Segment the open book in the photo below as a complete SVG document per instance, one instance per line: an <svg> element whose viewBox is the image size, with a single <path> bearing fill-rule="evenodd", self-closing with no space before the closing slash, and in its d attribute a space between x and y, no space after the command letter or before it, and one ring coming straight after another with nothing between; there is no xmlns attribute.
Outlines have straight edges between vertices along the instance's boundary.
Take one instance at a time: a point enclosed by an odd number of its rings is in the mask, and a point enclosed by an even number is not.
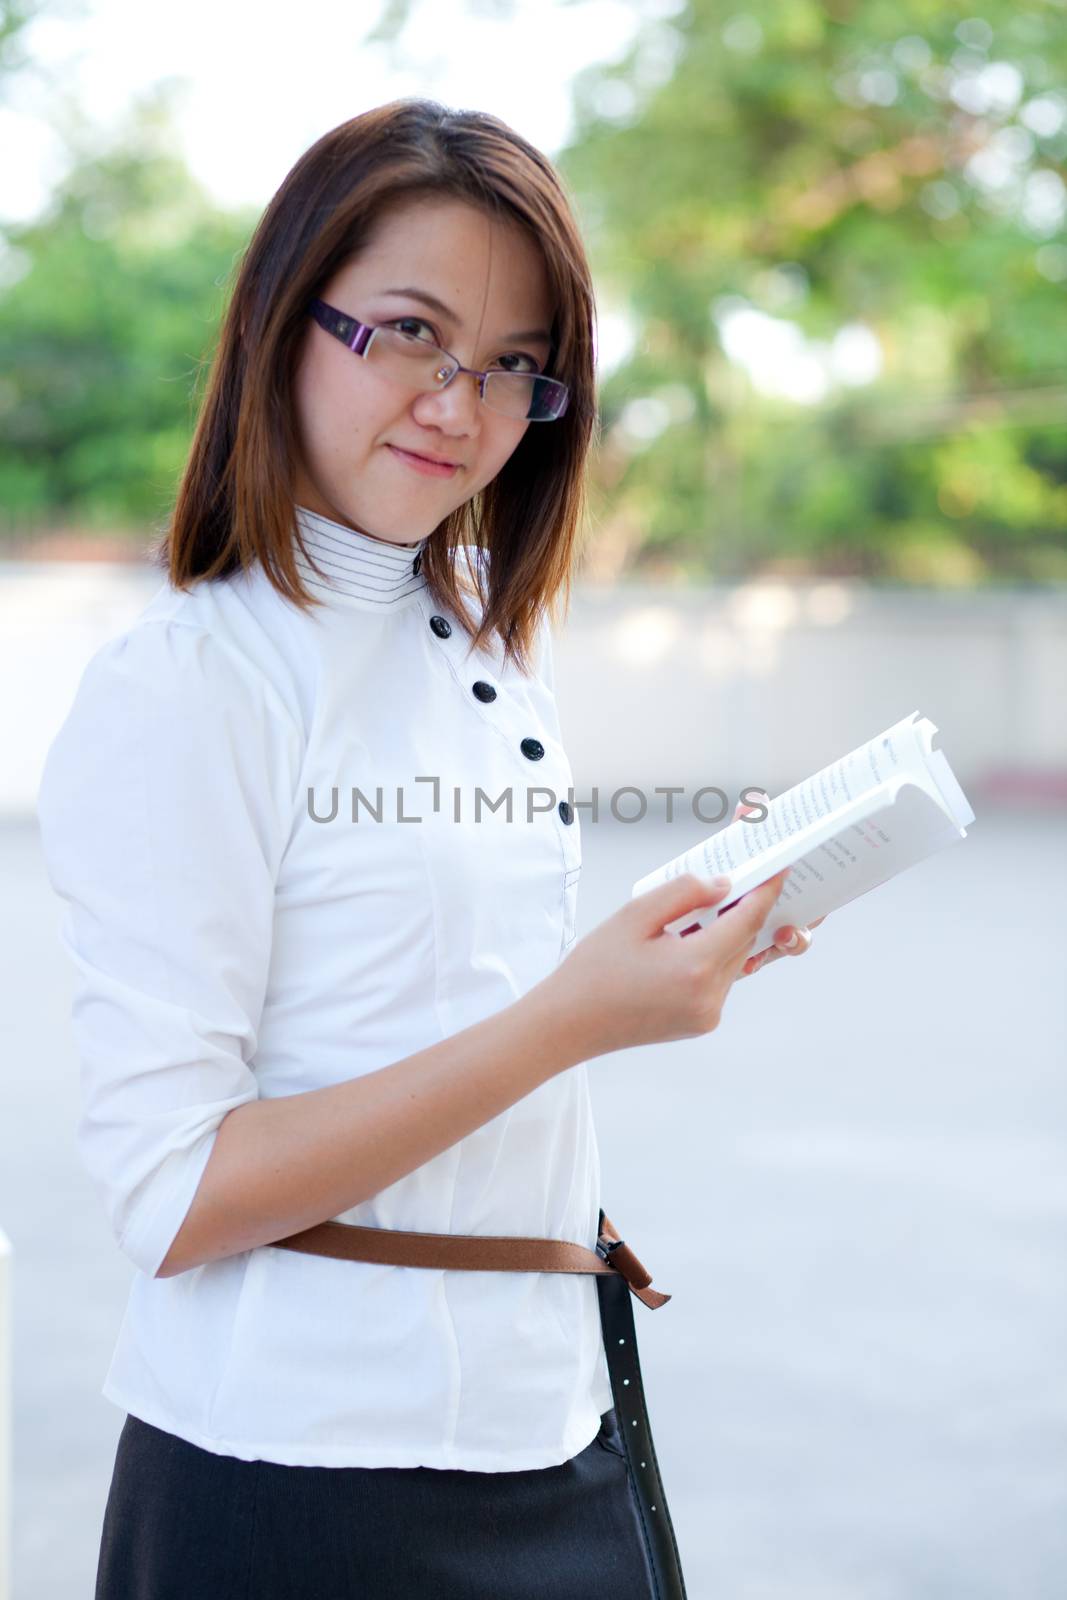
<svg viewBox="0 0 1067 1600"><path fill-rule="evenodd" d="M707 877L724 875L732 879L728 899L713 907L701 908L665 925L666 931L679 933L710 922L745 894L787 866L793 867L771 912L758 933L752 951L770 946L776 929L787 924L801 926L841 906L966 835L966 826L976 818L943 752L931 746L938 728L915 711L876 737L769 802L758 802L764 820L738 819L634 884L633 897L688 871Z"/></svg>

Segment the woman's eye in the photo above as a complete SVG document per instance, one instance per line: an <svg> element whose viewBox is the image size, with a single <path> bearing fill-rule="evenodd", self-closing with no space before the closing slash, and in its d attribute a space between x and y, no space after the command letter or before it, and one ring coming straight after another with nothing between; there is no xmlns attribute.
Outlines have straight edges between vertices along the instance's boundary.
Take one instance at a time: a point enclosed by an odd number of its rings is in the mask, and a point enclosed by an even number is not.
<svg viewBox="0 0 1067 1600"><path fill-rule="evenodd" d="M387 325L407 333L409 328L424 329L429 336L424 342L440 344L439 338L432 325L422 319L414 317L407 317L394 320ZM535 359L523 353L513 352L498 358L498 362L524 362L526 367L502 366L500 370L511 371L523 371L533 374L539 373L540 369ZM418 338L420 334L409 334L408 336Z"/></svg>
<svg viewBox="0 0 1067 1600"><path fill-rule="evenodd" d="M540 370L536 361L527 355L519 353L513 353L500 358L503 361L518 361L527 363L525 368L509 367L502 369L509 371L523 371L533 374Z"/></svg>
<svg viewBox="0 0 1067 1600"><path fill-rule="evenodd" d="M425 342L436 343L436 335L428 323L421 319L413 317L406 317L400 319L396 319L388 325L403 330L405 324L428 330L431 337ZM417 334L412 336L419 337Z"/></svg>

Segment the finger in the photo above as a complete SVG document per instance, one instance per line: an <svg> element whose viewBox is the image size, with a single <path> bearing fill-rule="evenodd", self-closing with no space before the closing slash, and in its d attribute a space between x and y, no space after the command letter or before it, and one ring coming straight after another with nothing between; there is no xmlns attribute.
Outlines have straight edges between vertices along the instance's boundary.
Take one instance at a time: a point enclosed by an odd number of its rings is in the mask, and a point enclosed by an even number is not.
<svg viewBox="0 0 1067 1600"><path fill-rule="evenodd" d="M661 934L665 925L683 915L724 902L731 889L728 877L710 878L692 873L686 873L657 885L631 900L629 913L647 934Z"/></svg>
<svg viewBox="0 0 1067 1600"><path fill-rule="evenodd" d="M742 977L751 976L760 971L767 965L776 960L783 959L785 953L772 946L747 958L742 969Z"/></svg>
<svg viewBox="0 0 1067 1600"><path fill-rule="evenodd" d="M793 957L804 953L812 946L810 928L806 927L789 930L780 929L775 936L777 940L782 933L792 931L797 935L796 947L789 947L777 944L770 946L748 958L745 962L742 975L749 976L775 960L788 956Z"/></svg>
<svg viewBox="0 0 1067 1600"><path fill-rule="evenodd" d="M777 930L774 936L774 945L780 952L793 956L803 954L810 947L812 940L810 926L801 926L789 925Z"/></svg>
<svg viewBox="0 0 1067 1600"><path fill-rule="evenodd" d="M729 947L739 956L750 955L752 943L777 900L791 869L786 868L746 894L719 913L714 923L702 931L709 935L724 929L729 940Z"/></svg>

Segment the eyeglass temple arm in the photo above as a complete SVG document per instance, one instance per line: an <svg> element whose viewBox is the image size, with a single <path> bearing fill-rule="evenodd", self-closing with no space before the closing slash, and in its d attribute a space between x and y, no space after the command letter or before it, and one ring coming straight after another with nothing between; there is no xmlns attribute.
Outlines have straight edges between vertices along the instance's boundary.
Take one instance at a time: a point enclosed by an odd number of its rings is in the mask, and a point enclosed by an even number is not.
<svg viewBox="0 0 1067 1600"><path fill-rule="evenodd" d="M323 329L337 338L355 353L362 355L373 330L371 326L349 317L329 306L320 299L313 299L309 308L316 320Z"/></svg>
<svg viewBox="0 0 1067 1600"><path fill-rule="evenodd" d="M312 299L309 309L318 323L329 333L336 337L355 353L362 355L374 330L372 325L364 324L338 311L319 299ZM468 372L479 379L479 391L484 396L484 385L489 373L466 368L457 363L457 371ZM569 403L569 393L565 392L561 409L557 415L562 417ZM554 380L542 375L557 388L565 387Z"/></svg>

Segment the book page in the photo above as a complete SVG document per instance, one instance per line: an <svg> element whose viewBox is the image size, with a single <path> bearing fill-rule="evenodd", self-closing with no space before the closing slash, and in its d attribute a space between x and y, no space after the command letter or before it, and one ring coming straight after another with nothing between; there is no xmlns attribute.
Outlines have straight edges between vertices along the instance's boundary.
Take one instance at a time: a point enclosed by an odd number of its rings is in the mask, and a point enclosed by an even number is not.
<svg viewBox="0 0 1067 1600"><path fill-rule="evenodd" d="M739 819L707 840L710 852L706 872L731 874L742 864L833 813L844 808L891 779L907 777L940 801L940 794L927 775L925 754L918 736L917 711L889 729L783 793L768 804L768 816L762 823Z"/></svg>
<svg viewBox="0 0 1067 1600"><path fill-rule="evenodd" d="M757 935L753 950L760 950L772 943L776 929L786 924L801 926L842 906L964 836L925 790L905 779L896 789L896 797L859 823L849 824L831 839L800 857L794 864L776 902ZM669 926L675 932L697 920L704 924L719 915L719 907L677 920ZM770 874L759 874L761 882Z"/></svg>
<svg viewBox="0 0 1067 1600"><path fill-rule="evenodd" d="M805 829L810 829L835 812L855 808L864 794L870 792L904 766L922 758L915 748L911 725L916 712L891 729L762 805L768 814L762 822L747 818L737 819L634 884L634 895L687 871L713 876L723 874L735 879L741 867Z"/></svg>
<svg viewBox="0 0 1067 1600"><path fill-rule="evenodd" d="M936 727L916 711L873 739L763 805L768 814L762 822L741 817L638 881L633 888L634 895L687 871L712 876L723 874L735 879L743 867L806 830L815 830L835 813L865 815L864 798L872 796L880 786L907 779L925 790L938 807L949 812L960 827L975 819L942 751L929 750ZM936 765L937 781L927 768Z"/></svg>
<svg viewBox="0 0 1067 1600"><path fill-rule="evenodd" d="M740 818L635 883L634 896L685 872L732 878L731 902L788 864L793 868L753 948L759 950L772 942L774 930L786 923L804 924L840 906L962 836L975 817L943 753L931 749L936 727L916 711L879 735L769 802L760 802L768 814L760 823ZM707 908L666 925L672 932L714 919L723 908Z"/></svg>

